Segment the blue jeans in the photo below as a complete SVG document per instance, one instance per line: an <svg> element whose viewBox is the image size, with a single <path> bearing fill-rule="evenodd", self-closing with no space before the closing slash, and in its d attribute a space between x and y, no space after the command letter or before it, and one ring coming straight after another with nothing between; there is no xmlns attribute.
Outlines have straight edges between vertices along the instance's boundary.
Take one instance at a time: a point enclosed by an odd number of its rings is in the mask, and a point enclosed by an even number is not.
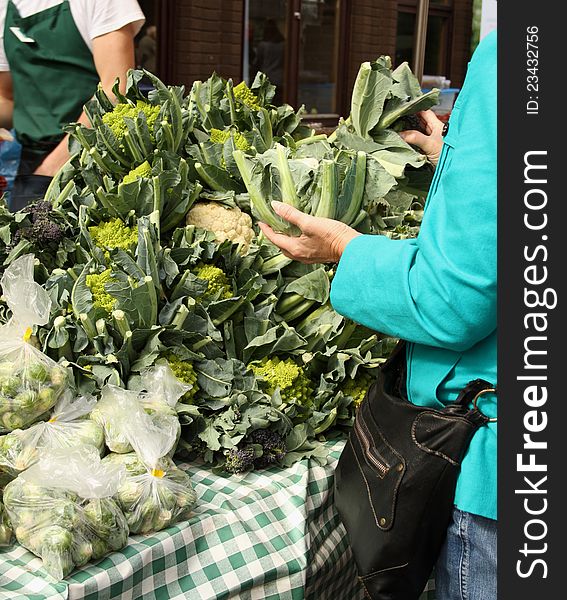
<svg viewBox="0 0 567 600"><path fill-rule="evenodd" d="M462 511L455 507L445 542L435 568L435 600L497 600L497 522L493 520Z"/></svg>

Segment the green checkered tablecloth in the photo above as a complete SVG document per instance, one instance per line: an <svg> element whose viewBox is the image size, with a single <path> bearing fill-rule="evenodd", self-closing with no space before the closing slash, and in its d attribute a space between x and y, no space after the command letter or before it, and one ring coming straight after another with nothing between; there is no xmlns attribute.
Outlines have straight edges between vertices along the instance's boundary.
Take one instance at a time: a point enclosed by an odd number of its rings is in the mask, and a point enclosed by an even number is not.
<svg viewBox="0 0 567 600"><path fill-rule="evenodd" d="M192 477L198 500L192 519L150 536L133 536L124 550L76 571L62 583L52 583L41 569L41 561L18 545L0 551L0 600L111 600L229 600L363 600L364 595L358 583L345 532L333 507L333 473L344 442L330 444L331 461L324 468L305 460L285 470L275 469L226 477L215 475L201 465L180 464ZM420 600L431 600L435 597L431 581Z"/></svg>

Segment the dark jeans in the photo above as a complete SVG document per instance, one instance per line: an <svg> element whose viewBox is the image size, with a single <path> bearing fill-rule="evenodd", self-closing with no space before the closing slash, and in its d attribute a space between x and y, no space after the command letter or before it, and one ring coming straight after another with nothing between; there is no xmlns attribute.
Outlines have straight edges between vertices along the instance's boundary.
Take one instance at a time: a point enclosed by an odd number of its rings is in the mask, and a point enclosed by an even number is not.
<svg viewBox="0 0 567 600"><path fill-rule="evenodd" d="M33 175L34 172L48 154L56 147L57 143L45 143L38 147L30 148L24 145L22 151L18 173L14 181L14 185L10 197L10 211L15 212L24 208L29 204L43 198L52 179L51 177L40 175Z"/></svg>

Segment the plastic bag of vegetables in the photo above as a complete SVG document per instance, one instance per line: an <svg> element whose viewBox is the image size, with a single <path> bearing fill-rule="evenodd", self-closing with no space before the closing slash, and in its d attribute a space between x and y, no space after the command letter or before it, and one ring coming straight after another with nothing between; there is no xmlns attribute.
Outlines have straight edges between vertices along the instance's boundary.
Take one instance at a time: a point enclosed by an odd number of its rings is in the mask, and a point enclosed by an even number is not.
<svg viewBox="0 0 567 600"><path fill-rule="evenodd" d="M123 406L122 414L130 416L124 423L124 432L134 449L135 453L120 455L111 453L102 461L113 465L118 464L126 466L127 475L115 497L127 520L131 533L145 533L161 530L181 520L188 518L195 503L196 497L189 476L177 467L168 455L175 442L177 433L176 428L157 427L139 403L131 403L131 406ZM127 404L127 400L121 399L122 403Z"/></svg>
<svg viewBox="0 0 567 600"><path fill-rule="evenodd" d="M172 428L176 430L175 441L170 450L170 455L174 454L181 432L181 428L175 407L178 401L191 387L177 379L168 364L161 364L144 370L133 383L136 390L127 390L111 385L107 385L102 389L101 398L97 406L91 413L91 419L103 427L107 447L114 453L128 453L134 451L122 429L121 424L124 420L121 411L121 406L128 407L132 401L138 401L157 427L168 430ZM125 398L123 403L118 402L121 398Z"/></svg>
<svg viewBox="0 0 567 600"><path fill-rule="evenodd" d="M47 573L57 580L63 579L76 568L92 560L97 560L111 552L120 550L127 544L128 528L124 515L112 497L120 487L125 475L124 467L116 464L102 463L97 448L85 446L71 449L52 450L41 456L39 461L6 486L4 493L4 502L18 542L43 560L43 566Z"/></svg>
<svg viewBox="0 0 567 600"><path fill-rule="evenodd" d="M5 435L0 437L0 471L15 477L21 472L37 462L41 453L46 450L90 445L96 447L102 456L104 448L104 435L102 427L87 416L96 405L96 398L89 396L82 396L74 399L72 393L66 393L59 401L51 415L50 420L37 423L25 430L15 430Z"/></svg>
<svg viewBox="0 0 567 600"><path fill-rule="evenodd" d="M51 301L46 291L34 281L34 255L25 255L12 263L5 271L0 282L5 300L13 316L0 330L0 431L9 431L26 427L39 419L54 406L68 385L66 370L32 345L30 341L35 325L45 325L49 319Z"/></svg>
<svg viewBox="0 0 567 600"><path fill-rule="evenodd" d="M13 538L13 530L8 516L4 506L2 502L0 502L0 547L3 547L11 545Z"/></svg>

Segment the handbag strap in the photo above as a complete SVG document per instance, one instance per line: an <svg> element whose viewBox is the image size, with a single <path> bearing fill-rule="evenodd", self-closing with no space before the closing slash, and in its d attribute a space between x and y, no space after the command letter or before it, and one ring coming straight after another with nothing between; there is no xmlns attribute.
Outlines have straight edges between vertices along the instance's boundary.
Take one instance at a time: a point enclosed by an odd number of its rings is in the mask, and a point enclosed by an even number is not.
<svg viewBox="0 0 567 600"><path fill-rule="evenodd" d="M486 425L487 423L496 421L496 419L491 419L481 412L477 405L478 398L484 393L492 392L496 394L496 386L485 380L479 378L471 381L462 389L454 403L448 406L449 412L452 405L457 409L467 408L472 402L473 406L466 414L466 418L478 426Z"/></svg>

